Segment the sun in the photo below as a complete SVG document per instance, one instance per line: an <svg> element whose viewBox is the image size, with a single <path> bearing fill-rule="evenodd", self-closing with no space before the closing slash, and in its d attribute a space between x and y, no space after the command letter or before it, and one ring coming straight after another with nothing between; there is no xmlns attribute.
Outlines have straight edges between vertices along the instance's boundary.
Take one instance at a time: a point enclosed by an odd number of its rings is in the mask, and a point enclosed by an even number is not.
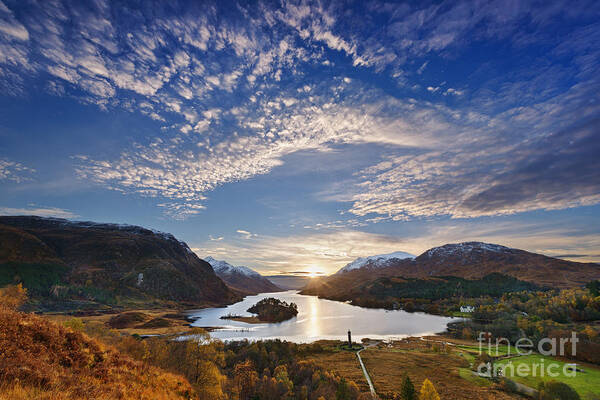
<svg viewBox="0 0 600 400"><path fill-rule="evenodd" d="M307 269L307 276L312 279L318 277L322 275L322 274L320 266L312 264L313 265L309 265Z"/></svg>

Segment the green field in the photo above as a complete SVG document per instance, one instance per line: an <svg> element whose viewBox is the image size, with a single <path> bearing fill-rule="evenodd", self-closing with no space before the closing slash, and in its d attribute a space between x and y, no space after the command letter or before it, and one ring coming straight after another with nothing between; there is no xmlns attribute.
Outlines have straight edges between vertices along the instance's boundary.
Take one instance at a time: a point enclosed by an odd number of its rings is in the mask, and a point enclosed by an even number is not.
<svg viewBox="0 0 600 400"><path fill-rule="evenodd" d="M488 354L492 356L496 356L517 355L517 350L513 346L505 345L497 345L492 344L490 352L486 342L482 346L481 351ZM479 355L480 349L478 345L457 345L456 348L463 350L473 355Z"/></svg>
<svg viewBox="0 0 600 400"><path fill-rule="evenodd" d="M576 372L576 376L568 376L563 373L563 368L566 363L555 358L537 355L532 355L515 357L498 361L495 365L500 365L504 366L510 362L514 365L514 377L507 373L507 377L532 388L537 388L540 382L552 380L560 381L569 385L578 392L582 399L592 399L600 393L600 369L591 366L587 364L578 364L578 368L583 368L584 372ZM528 365L532 372L533 364L538 364L535 375L531 372L519 375L518 370L520 364ZM557 372L559 376L553 377L547 376L547 366L554 363L558 366L550 370L553 372ZM544 377L540 372L540 366L543 362L544 368Z"/></svg>
<svg viewBox="0 0 600 400"><path fill-rule="evenodd" d="M469 381L479 386L486 387L488 387L492 385L492 381L488 379L477 376L468 368L459 368L458 371L459 371L459 375L460 377Z"/></svg>

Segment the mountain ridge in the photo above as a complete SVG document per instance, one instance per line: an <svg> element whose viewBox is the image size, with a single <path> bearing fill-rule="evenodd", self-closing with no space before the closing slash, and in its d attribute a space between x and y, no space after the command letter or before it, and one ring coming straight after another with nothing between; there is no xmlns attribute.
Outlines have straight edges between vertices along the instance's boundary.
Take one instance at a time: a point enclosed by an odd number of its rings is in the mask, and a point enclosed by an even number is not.
<svg viewBox="0 0 600 400"><path fill-rule="evenodd" d="M435 247L427 250L414 259L396 260L380 268L361 268L316 279L308 284L300 293L329 298L343 299L350 292L367 283L383 277L424 278L438 276L454 276L469 279L479 279L492 273L501 273L528 282L544 286L562 288L580 287L589 281L600 278L600 264L568 261L495 244L480 242L462 242Z"/></svg>
<svg viewBox="0 0 600 400"><path fill-rule="evenodd" d="M239 294L229 289L215 273L210 265L199 258L187 245L170 234L132 225L111 224L71 221L65 219L30 216L1 216L0 221L0 263L3 267L0 276L0 285L26 279L33 292L39 298L50 303L76 304L92 308L110 304L115 306L125 299L131 303L180 302L201 305L219 305L229 303L240 298Z"/></svg>
<svg viewBox="0 0 600 400"><path fill-rule="evenodd" d="M277 292L283 290L268 279L257 272L245 266L234 266L223 260L217 260L210 256L203 259L210 264L217 275L230 287L238 291L249 294L255 294L267 292Z"/></svg>
<svg viewBox="0 0 600 400"><path fill-rule="evenodd" d="M391 262L396 259L400 260L407 259L413 259L417 256L401 251L396 251L396 252L385 254L356 258L355 260L347 264L335 273L338 274L348 272L352 270L364 268L377 268L384 267Z"/></svg>

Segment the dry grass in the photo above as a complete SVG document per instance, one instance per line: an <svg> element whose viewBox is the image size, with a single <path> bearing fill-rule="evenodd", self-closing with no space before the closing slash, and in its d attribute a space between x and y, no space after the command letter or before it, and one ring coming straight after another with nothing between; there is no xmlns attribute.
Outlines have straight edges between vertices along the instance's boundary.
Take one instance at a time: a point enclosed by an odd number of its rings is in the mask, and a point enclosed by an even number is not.
<svg viewBox="0 0 600 400"><path fill-rule="evenodd" d="M134 360L103 344L82 334L31 314L23 314L0 307L0 399L179 399L192 397L192 388L184 378Z"/></svg>
<svg viewBox="0 0 600 400"><path fill-rule="evenodd" d="M353 381L358 385L361 392L369 392L369 387L360 367L356 356L354 352L340 351L333 353L323 353L311 356L307 358L326 370L333 372L349 381Z"/></svg>
<svg viewBox="0 0 600 400"><path fill-rule="evenodd" d="M143 309L116 314L103 314L77 317L85 324L90 324L99 323L117 330L122 333L130 335L136 334L141 335L164 335L180 333L184 333L190 331L189 323L185 318L181 311L176 309L161 308L159 309ZM128 322L123 325L111 327L110 319L117 317L134 313L139 314L141 318L134 318L134 322L128 318L124 318ZM74 318L70 315L60 314L44 314L45 317L58 323L62 324Z"/></svg>
<svg viewBox="0 0 600 400"><path fill-rule="evenodd" d="M452 353L439 353L428 350L428 344L415 341L405 341L395 343L391 346L384 345L367 349L361 353L362 358L374 384L376 391L384 398L390 398L394 392L399 393L403 377L408 374L416 388L420 388L426 377L432 381L441 397L446 400L461 399L510 399L515 397L494 388L478 386L475 382L461 378L459 368L468 367L468 363L463 359Z"/></svg>

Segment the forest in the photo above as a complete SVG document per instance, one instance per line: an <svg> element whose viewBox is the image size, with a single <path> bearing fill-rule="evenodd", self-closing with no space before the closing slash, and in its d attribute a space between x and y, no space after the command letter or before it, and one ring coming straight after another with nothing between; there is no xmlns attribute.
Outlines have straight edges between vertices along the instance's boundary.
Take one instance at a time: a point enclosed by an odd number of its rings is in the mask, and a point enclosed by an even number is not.
<svg viewBox="0 0 600 400"><path fill-rule="evenodd" d="M569 338L572 332L576 332L580 341L576 354L565 354L570 358L591 363L600 364L600 337L596 321L600 320L600 297L598 291L599 281L592 281L585 288L542 291L527 291L507 293L497 299L489 298L476 299L477 307L469 320L452 324L448 327L454 335L470 339L476 339L477 332L490 332L496 337L507 338L513 343L521 337L525 336L531 339L535 345L543 338Z"/></svg>

